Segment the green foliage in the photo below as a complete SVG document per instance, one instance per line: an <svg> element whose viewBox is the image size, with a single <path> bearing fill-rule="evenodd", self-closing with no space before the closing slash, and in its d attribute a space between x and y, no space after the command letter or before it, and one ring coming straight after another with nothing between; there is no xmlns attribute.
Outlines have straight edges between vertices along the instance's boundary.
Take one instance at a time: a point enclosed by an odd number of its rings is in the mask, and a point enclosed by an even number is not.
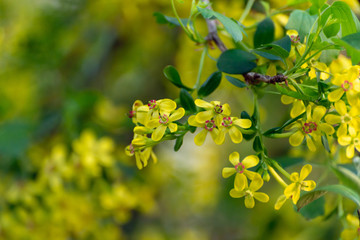
<svg viewBox="0 0 360 240"><path fill-rule="evenodd" d="M360 62L360 32L356 32L358 33L351 34L344 37L340 39L334 38L331 40L333 41L346 49L347 52L351 57L353 64L356 64Z"/></svg>
<svg viewBox="0 0 360 240"><path fill-rule="evenodd" d="M192 90L192 89L185 86L182 82L179 74L175 67L174 67L170 65L168 66L166 66L163 71L164 74L167 79L176 86L180 88L182 88L188 90Z"/></svg>
<svg viewBox="0 0 360 240"><path fill-rule="evenodd" d="M191 112L196 112L196 106L193 99L191 95L188 91L183 88L181 88L180 93L180 102L183 108L188 111Z"/></svg>
<svg viewBox="0 0 360 240"><path fill-rule="evenodd" d="M256 56L250 53L244 51L240 49L232 49L226 51L221 54L218 60L217 65L218 69L223 72L231 74L242 74L250 71L254 68L256 67L256 63L253 62L256 60Z"/></svg>
<svg viewBox="0 0 360 240"><path fill-rule="evenodd" d="M274 38L275 27L273 21L271 20L272 19L268 17L266 18L258 24L254 37L254 47L257 48L264 44L267 44L273 42Z"/></svg>
<svg viewBox="0 0 360 240"><path fill-rule="evenodd" d="M230 76L226 76L226 79L233 85L239 88L243 88L247 86L246 83L245 83L242 81L236 78Z"/></svg>
<svg viewBox="0 0 360 240"><path fill-rule="evenodd" d="M198 91L198 96L201 97L205 97L209 95L214 91L215 91L218 86L221 84L222 73L218 71L210 75L208 79L202 84Z"/></svg>
<svg viewBox="0 0 360 240"><path fill-rule="evenodd" d="M311 16L310 14L305 11L301 10L294 10L290 15L289 21L288 22L286 26L286 29L292 29L296 30L299 34L301 42L302 41L304 41L305 36L309 34L313 25L314 25L316 18L315 16Z"/></svg>

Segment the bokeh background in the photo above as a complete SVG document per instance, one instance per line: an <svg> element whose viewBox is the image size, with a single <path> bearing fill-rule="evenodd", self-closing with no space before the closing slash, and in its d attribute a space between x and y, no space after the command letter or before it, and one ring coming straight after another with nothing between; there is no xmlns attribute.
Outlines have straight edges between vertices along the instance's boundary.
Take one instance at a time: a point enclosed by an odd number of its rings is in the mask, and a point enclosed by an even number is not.
<svg viewBox="0 0 360 240"><path fill-rule="evenodd" d="M263 189L271 196L268 204L257 203L254 209L245 209L243 199L231 199L228 193L233 183L232 179L221 179L222 167L229 166L228 155L236 149L242 157L253 154L250 143L232 144L228 138L225 145L217 146L209 140L200 148L193 143L194 134L188 134L181 149L176 154L173 150L173 141L162 144L154 149L159 161L156 165L151 162L141 171L136 168L135 159L125 156L124 149L131 141L133 124L126 114L136 99L146 102L151 99L178 98L179 90L166 81L161 69L170 64L176 66L185 84L192 85L195 81L202 48L187 39L180 29L158 24L152 13L157 12L172 16L170 0L31 0L0 0L0 240L35 239L105 239L131 239L150 240L173 239L190 240L221 239L225 240L246 239L337 239L342 229L341 223L334 216L326 220L319 218L308 221L288 203L279 211L273 210L273 206L282 189L272 179ZM233 114L238 115L244 110L252 112L252 97L247 89L234 89L224 78L219 89L206 99L230 103ZM282 105L278 96L266 96L261 101L261 112L265 127L273 127L287 119L289 108ZM246 2L242 0L213 0L214 9L236 19L240 17ZM289 145L286 139L267 141L271 156L285 161L296 161L296 151L289 153ZM277 37L282 37L287 18L285 14L274 17ZM207 57L202 82L216 69L215 62ZM177 4L179 13L183 17L188 16L191 0L185 0L183 4ZM250 25L265 16L259 12L252 12L246 24ZM283 1L272 0L270 4L273 9L283 5ZM360 8L357 1L348 1L357 14ZM229 49L233 45L226 35L221 35ZM215 58L221 53L215 49L209 52ZM199 20L199 29L205 23Z"/></svg>

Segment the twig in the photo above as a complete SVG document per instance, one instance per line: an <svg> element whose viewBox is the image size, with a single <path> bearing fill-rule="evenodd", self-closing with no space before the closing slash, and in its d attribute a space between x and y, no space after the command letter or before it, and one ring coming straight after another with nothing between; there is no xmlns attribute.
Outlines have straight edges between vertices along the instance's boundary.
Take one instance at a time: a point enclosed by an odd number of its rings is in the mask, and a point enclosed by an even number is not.
<svg viewBox="0 0 360 240"><path fill-rule="evenodd" d="M285 82L287 85L287 76L280 74L273 76L264 75L259 73L253 72L249 72L243 75L245 79L246 82L251 85L256 85L260 83L261 82L272 84L278 83L281 82Z"/></svg>
<svg viewBox="0 0 360 240"><path fill-rule="evenodd" d="M205 40L209 42L209 43L213 41L219 49L219 50L223 52L227 50L227 49L225 45L222 41L218 35L217 30L217 21L213 19L206 19L206 21L208 29L208 34L205 38ZM212 9L210 5L210 1L208 0L202 0L203 3L208 4L207 9Z"/></svg>

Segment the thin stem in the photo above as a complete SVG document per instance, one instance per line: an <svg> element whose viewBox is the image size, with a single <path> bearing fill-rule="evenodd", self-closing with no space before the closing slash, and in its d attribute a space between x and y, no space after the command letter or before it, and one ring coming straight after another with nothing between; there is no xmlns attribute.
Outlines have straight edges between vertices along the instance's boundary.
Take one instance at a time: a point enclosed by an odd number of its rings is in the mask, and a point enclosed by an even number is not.
<svg viewBox="0 0 360 240"><path fill-rule="evenodd" d="M175 4L174 1L175 0L171 0L172 9L180 25L186 33L191 39L193 39L192 35L189 31L184 25L181 20L176 10Z"/></svg>
<svg viewBox="0 0 360 240"><path fill-rule="evenodd" d="M272 160L271 162L274 167L282 174L287 178L290 180L290 174L279 165L276 161Z"/></svg>
<svg viewBox="0 0 360 240"><path fill-rule="evenodd" d="M282 186L285 188L288 186L285 182L272 167L268 165L268 167L267 165L269 171L277 182Z"/></svg>
<svg viewBox="0 0 360 240"><path fill-rule="evenodd" d="M255 1L256 0L249 0L247 3L245 8L239 20L240 23L242 23L245 19L250 11Z"/></svg>
<svg viewBox="0 0 360 240"><path fill-rule="evenodd" d="M199 69L198 71L197 78L196 82L194 86L194 89L198 90L200 86L200 81L203 68L205 58L207 51L207 47L205 46L200 59Z"/></svg>

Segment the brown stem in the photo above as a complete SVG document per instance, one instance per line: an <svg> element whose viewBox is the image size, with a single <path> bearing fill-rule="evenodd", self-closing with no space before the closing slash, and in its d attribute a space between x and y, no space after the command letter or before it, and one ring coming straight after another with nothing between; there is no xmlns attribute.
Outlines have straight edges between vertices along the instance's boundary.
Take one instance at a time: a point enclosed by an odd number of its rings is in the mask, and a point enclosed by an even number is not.
<svg viewBox="0 0 360 240"><path fill-rule="evenodd" d="M278 83L281 82L285 82L287 85L287 76L280 74L273 76L264 75L259 73L253 72L248 72L243 75L247 83L253 85L259 84L261 82L272 84Z"/></svg>
<svg viewBox="0 0 360 240"><path fill-rule="evenodd" d="M210 45L213 41L217 47L223 52L227 50L226 46L225 45L222 41L218 35L217 30L217 20L213 19L206 19L206 21L208 29L208 34L205 38ZM208 4L207 9L212 9L209 3L211 2L208 0L203 0L201 1L207 4Z"/></svg>

